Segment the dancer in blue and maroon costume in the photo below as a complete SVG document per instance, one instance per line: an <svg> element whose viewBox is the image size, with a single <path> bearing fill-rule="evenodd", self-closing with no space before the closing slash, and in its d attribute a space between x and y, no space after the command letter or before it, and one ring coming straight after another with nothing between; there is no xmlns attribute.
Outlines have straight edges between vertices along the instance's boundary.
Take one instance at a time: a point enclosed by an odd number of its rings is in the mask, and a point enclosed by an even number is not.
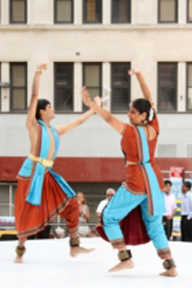
<svg viewBox="0 0 192 288"><path fill-rule="evenodd" d="M120 221L126 217L134 209L139 205L141 208L142 219L145 225L149 237L152 241L160 258L164 259L163 265L166 271L160 274L163 276L177 276L176 269L162 223L162 216L165 210L164 199L164 195L161 191L164 187L163 179L160 171L155 161L154 155L157 142L157 138L159 134L159 127L158 122L150 92L141 73L135 70L130 70L129 74L135 74L138 80L144 95L145 99L137 99L130 105L130 109L128 115L131 125L123 123L116 118L109 112L98 106L90 98L85 87L82 92L84 103L99 115L118 132L122 135L122 149L125 155L126 165L126 185L119 188L114 196L107 206L103 213L103 224L104 232L114 248L119 250L119 255L120 263L114 267L109 271L118 271L124 269L128 269L134 266L130 250L126 250L126 235L124 235L120 227ZM133 225L137 225L136 219Z"/></svg>

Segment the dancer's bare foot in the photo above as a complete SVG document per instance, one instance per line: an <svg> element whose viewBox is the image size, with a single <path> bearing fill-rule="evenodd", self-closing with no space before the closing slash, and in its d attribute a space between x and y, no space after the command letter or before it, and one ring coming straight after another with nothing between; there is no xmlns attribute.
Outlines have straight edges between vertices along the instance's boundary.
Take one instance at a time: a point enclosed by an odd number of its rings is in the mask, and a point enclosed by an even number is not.
<svg viewBox="0 0 192 288"><path fill-rule="evenodd" d="M23 263L23 256L21 256L17 255L14 261L14 263Z"/></svg>
<svg viewBox="0 0 192 288"><path fill-rule="evenodd" d="M23 263L23 256L26 251L26 250L25 246L20 247L19 245L17 246L15 252L16 250L16 257L14 261L14 263Z"/></svg>
<svg viewBox="0 0 192 288"><path fill-rule="evenodd" d="M174 277L178 275L178 273L175 267L173 267L169 269L161 273L160 272L160 276L163 276Z"/></svg>
<svg viewBox="0 0 192 288"><path fill-rule="evenodd" d="M70 250L70 255L71 257L75 257L81 254L87 254L95 250L95 248L88 249L83 247L79 247L79 246L77 247L71 247Z"/></svg>
<svg viewBox="0 0 192 288"><path fill-rule="evenodd" d="M129 260L122 261L118 264L109 270L109 272L115 272L126 269L130 269L134 267L134 263L133 263L132 259L127 259Z"/></svg>

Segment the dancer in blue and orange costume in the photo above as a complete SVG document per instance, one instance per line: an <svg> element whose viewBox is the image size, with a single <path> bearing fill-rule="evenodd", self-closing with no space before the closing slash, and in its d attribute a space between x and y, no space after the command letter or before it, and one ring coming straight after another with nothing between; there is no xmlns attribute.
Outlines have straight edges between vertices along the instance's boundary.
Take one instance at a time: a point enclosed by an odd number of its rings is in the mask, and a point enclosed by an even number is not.
<svg viewBox="0 0 192 288"><path fill-rule="evenodd" d="M40 80L42 72L47 69L47 64L43 63L37 67L34 78L32 93L26 124L28 130L31 147L29 155L23 164L18 174L18 184L15 201L15 212L16 226L18 233L19 242L16 248L16 255L15 263L22 263L24 254L26 249L24 245L28 236L33 235L42 230L58 215L66 219L68 231L70 239L70 254L73 258L79 254L91 252L94 249L87 249L80 246L80 242L78 236L79 208L75 193L72 189L62 177L53 171L52 167L56 158L59 146L59 137L87 120L95 112L91 109L75 120L67 124L59 126L55 128L49 124L54 117L54 110L46 99L38 99ZM99 99L98 106L102 102Z"/></svg>
<svg viewBox="0 0 192 288"><path fill-rule="evenodd" d="M155 161L154 155L159 133L159 127L156 113L150 92L140 71L134 70L130 70L129 75L136 75L145 99L136 99L130 105L128 116L131 125L121 122L108 111L98 106L95 102L91 100L85 86L82 93L84 103L100 116L119 133L122 135L121 146L125 156L126 166L126 184L121 186L108 204L103 212L102 218L104 231L113 248L117 249L120 262L116 266L109 270L110 272L133 268L134 264L132 260L131 251L126 248L127 241L126 240L126 231L120 228L120 222L130 215L137 206L140 206L142 218L148 235L155 247L160 258L164 259L163 264L165 271L159 274L163 276L177 276L176 268L162 224L162 216L165 210L164 195L162 191L164 187L163 179L160 170ZM132 221L127 229L138 225L137 219L132 218Z"/></svg>

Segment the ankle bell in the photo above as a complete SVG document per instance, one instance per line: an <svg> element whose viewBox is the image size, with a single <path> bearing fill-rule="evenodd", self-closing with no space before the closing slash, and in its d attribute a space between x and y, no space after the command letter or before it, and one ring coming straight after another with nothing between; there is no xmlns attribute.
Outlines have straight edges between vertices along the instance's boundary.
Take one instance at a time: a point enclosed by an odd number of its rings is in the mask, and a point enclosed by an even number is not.
<svg viewBox="0 0 192 288"><path fill-rule="evenodd" d="M78 247L80 245L80 241L78 237L74 237L76 238L71 238L70 241L70 247Z"/></svg>
<svg viewBox="0 0 192 288"><path fill-rule="evenodd" d="M168 258L164 260L163 263L163 267L167 270L172 269L170 268L175 268L176 266L174 260L172 258Z"/></svg>
<svg viewBox="0 0 192 288"><path fill-rule="evenodd" d="M130 259L131 257L132 259L132 255L130 250L121 250L123 251L119 251L118 256L119 260L121 261L125 261Z"/></svg>
<svg viewBox="0 0 192 288"><path fill-rule="evenodd" d="M26 250L25 246L21 247L17 246L15 250L15 252L16 252L18 256L23 256L26 251Z"/></svg>

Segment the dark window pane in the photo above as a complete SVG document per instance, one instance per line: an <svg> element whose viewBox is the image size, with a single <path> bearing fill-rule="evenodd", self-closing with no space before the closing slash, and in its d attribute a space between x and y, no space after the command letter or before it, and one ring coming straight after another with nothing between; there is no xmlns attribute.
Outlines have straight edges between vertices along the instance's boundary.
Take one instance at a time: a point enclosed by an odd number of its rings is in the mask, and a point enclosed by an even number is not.
<svg viewBox="0 0 192 288"><path fill-rule="evenodd" d="M101 64L96 63L92 64L84 64L83 67L83 76L84 74L83 85L85 85L87 88L88 92L89 92L92 99L96 96L101 96ZM83 105L83 109L84 111L87 109L85 105Z"/></svg>
<svg viewBox="0 0 192 288"><path fill-rule="evenodd" d="M1 86L0 88L0 113L1 111ZM1 79L1 62L0 65L0 84L2 82Z"/></svg>
<svg viewBox="0 0 192 288"><path fill-rule="evenodd" d="M159 22L173 22L171 23L177 22L177 1L179 0L159 0Z"/></svg>
<svg viewBox="0 0 192 288"><path fill-rule="evenodd" d="M24 63L12 63L10 66L10 71L11 75L10 80L11 80L10 87L10 110L13 111L25 111L27 107L27 65Z"/></svg>
<svg viewBox="0 0 192 288"><path fill-rule="evenodd" d="M67 89L57 88L56 90L55 105L55 109L58 111L72 111L72 97L73 99L72 91L71 89Z"/></svg>
<svg viewBox="0 0 192 288"><path fill-rule="evenodd" d="M73 1L71 0L55 0L55 22L58 23L72 23L73 21Z"/></svg>
<svg viewBox="0 0 192 288"><path fill-rule="evenodd" d="M26 16L27 11L26 4L27 6L26 0L10 0L10 22L13 23L26 23L27 21L27 14Z"/></svg>
<svg viewBox="0 0 192 288"><path fill-rule="evenodd" d="M130 78L127 73L127 72L130 68L130 63L113 63L112 66L112 99L111 103L112 107L112 112L126 112L128 111L128 107L130 100Z"/></svg>
<svg viewBox="0 0 192 288"><path fill-rule="evenodd" d="M192 0L188 0L188 9L187 13L188 11L188 17L187 15L188 19L188 22L192 22Z"/></svg>
<svg viewBox="0 0 192 288"><path fill-rule="evenodd" d="M130 3L132 2L129 0L112 0L112 23L130 23L131 7Z"/></svg>
<svg viewBox="0 0 192 288"><path fill-rule="evenodd" d="M84 0L84 21L82 22L87 23L101 23L102 15L102 1L100 0Z"/></svg>
<svg viewBox="0 0 192 288"><path fill-rule="evenodd" d="M19 88L13 88L12 91L12 109L15 110L25 110L26 105L25 100L26 100L25 89Z"/></svg>
<svg viewBox="0 0 192 288"><path fill-rule="evenodd" d="M13 77L12 80L12 84L14 87L18 87L25 86L25 76L24 78L25 72L25 66L19 65L14 65L12 68L12 73Z"/></svg>
<svg viewBox="0 0 192 288"><path fill-rule="evenodd" d="M128 97L128 93L127 89L120 88L118 89L113 89L112 106L112 111L115 112L127 112L128 110L128 104L129 100Z"/></svg>
<svg viewBox="0 0 192 288"><path fill-rule="evenodd" d="M85 69L85 76L86 82L86 86L94 87L98 87L100 84L100 65L87 65Z"/></svg>
<svg viewBox="0 0 192 288"><path fill-rule="evenodd" d="M55 109L58 111L64 111L68 112L73 110L73 64L69 63L56 63L55 66Z"/></svg>
<svg viewBox="0 0 192 288"><path fill-rule="evenodd" d="M158 107L159 111L176 111L177 95L177 65L174 63L159 63L158 68Z"/></svg>
<svg viewBox="0 0 192 288"><path fill-rule="evenodd" d="M188 64L187 69L188 67L187 72L187 82L188 84L187 87L188 85L187 90L187 108L188 110L192 110L192 64L190 64L192 63Z"/></svg>

